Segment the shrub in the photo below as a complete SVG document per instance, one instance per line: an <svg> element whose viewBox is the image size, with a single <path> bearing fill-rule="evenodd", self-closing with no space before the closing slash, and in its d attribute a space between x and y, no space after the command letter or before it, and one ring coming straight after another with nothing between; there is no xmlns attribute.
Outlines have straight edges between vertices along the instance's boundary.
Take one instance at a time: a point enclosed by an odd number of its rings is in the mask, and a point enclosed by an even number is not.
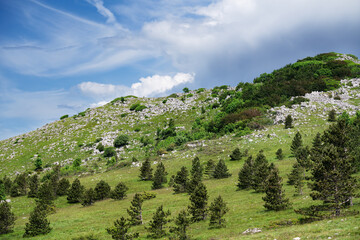
<svg viewBox="0 0 360 240"><path fill-rule="evenodd" d="M60 120L62 120L69 117L69 115L64 115L60 117Z"/></svg>
<svg viewBox="0 0 360 240"><path fill-rule="evenodd" d="M111 157L116 156L116 152L114 147L108 147L104 149L104 151L103 156L109 158L107 157Z"/></svg>
<svg viewBox="0 0 360 240"><path fill-rule="evenodd" d="M134 111L139 105L140 107L140 103L135 103L131 105L129 109L132 111Z"/></svg>
<svg viewBox="0 0 360 240"><path fill-rule="evenodd" d="M190 89L189 91L189 88L185 87L184 89L183 87L183 92L185 93L189 93Z"/></svg>
<svg viewBox="0 0 360 240"><path fill-rule="evenodd" d="M103 152L105 148L101 142L97 145L96 149L100 151L101 152Z"/></svg>
<svg viewBox="0 0 360 240"><path fill-rule="evenodd" d="M111 188L110 188L109 184L102 180L96 185L96 186L94 190L95 192L95 199L98 200L102 200L108 197L110 193Z"/></svg>
<svg viewBox="0 0 360 240"><path fill-rule="evenodd" d="M147 108L145 105L138 105L135 109L136 112L138 112L143 110Z"/></svg>
<svg viewBox="0 0 360 240"><path fill-rule="evenodd" d="M127 145L129 141L129 137L126 135L119 135L114 141L114 147L118 148L123 146Z"/></svg>

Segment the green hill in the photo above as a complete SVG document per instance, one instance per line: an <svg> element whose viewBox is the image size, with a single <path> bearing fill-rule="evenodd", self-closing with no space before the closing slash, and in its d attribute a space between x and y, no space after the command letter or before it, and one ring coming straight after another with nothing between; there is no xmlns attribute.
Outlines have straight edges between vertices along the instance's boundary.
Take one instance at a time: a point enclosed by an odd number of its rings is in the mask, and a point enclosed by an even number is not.
<svg viewBox="0 0 360 240"><path fill-rule="evenodd" d="M353 206L345 211L346 215L303 224L298 220L302 217L294 211L322 201L312 201L310 188L304 185L302 195L296 194L295 186L285 184L296 160L290 149L295 134L300 131L304 145L311 147L317 132L322 133L334 123L328 121L328 112L335 109L336 117L346 118L345 111L350 115L351 126L356 126L357 112L360 108L360 64L356 56L332 53L327 53L303 59L255 79L253 83L239 83L237 87L222 86L211 89L200 89L158 98L139 98L132 96L118 98L101 107L89 109L74 116L65 116L34 131L5 140L0 142L0 177L8 176L13 181L18 173L34 174L36 160L41 159L43 171L37 171L42 183L51 178L51 173L56 165L61 165L60 176L72 182L77 177L86 188L95 188L99 180L105 180L113 190L119 182L124 182L129 189L125 199L117 201L109 198L95 202L92 206L84 207L80 204L69 204L65 195L55 199L56 212L48 215L52 230L46 235L39 235L33 239L112 239L105 229L113 226L114 221L122 216L128 218L127 211L135 194L146 192L157 194L155 198L144 201L142 214L144 225L131 227L130 232L138 232L141 239L146 239L149 234L147 228L157 208L162 205L171 212L171 219L190 204L189 193L174 194L173 188L166 183L162 189L152 190L152 181L142 181L139 177L141 164L149 157L154 172L160 162L164 164L168 182L184 165L189 171L192 167L192 160L198 156L203 169L211 158L217 164L219 160L224 160L231 176L227 178L216 179L204 174L203 179L209 196L208 205L220 194L230 209L225 216L226 228L209 229L209 219L193 223L187 228L190 239L293 239L297 237L304 239L357 239L360 235L360 215L355 213L360 210L360 198L353 198ZM274 163L279 170L286 196L290 199L291 207L281 211L270 211L264 208L263 194L250 189L242 190L237 189L239 172L248 156L256 157L261 149L269 163ZM0 235L1 239L20 239L24 233L24 228L35 205L35 200L26 196L7 197L17 218L13 233ZM237 147L242 154L248 153L240 160L232 161L230 156ZM290 114L293 119L293 128L284 129L284 120ZM276 153L281 148L285 158L278 160ZM359 163L357 152L353 150L355 162ZM173 221L168 224L167 232L174 225ZM310 177L312 171L306 171L306 177ZM349 138L356 142L355 137L350 134ZM359 172L352 176L359 178ZM173 235L169 234L163 240Z"/></svg>

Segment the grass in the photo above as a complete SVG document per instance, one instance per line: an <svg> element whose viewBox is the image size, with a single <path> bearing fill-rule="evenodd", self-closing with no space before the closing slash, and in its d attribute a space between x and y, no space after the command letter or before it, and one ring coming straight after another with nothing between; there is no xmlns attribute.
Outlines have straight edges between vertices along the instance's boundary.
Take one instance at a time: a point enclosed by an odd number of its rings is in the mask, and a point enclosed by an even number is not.
<svg viewBox="0 0 360 240"><path fill-rule="evenodd" d="M163 162L168 173L168 179L184 166L190 169L192 159L197 155L203 165L210 159L216 160L224 159L232 176L228 178L218 180L205 178L203 183L207 186L209 197L209 204L220 194L225 200L230 210L226 215L227 227L220 229L208 229L209 220L192 224L189 228L189 233L193 239L292 239L296 237L304 239L360 239L360 215L335 218L301 225L288 225L275 227L277 222L288 220L296 221L299 217L293 210L313 204L309 190L305 187L303 196L296 196L294 187L285 184L295 159L290 154L290 144L297 130L302 134L305 145L310 145L315 133L324 131L330 125L321 116L321 112L309 112L299 109L306 116L293 122L298 125L293 129L284 129L284 125L275 125L241 138L228 135L213 140L204 140L203 146L192 147L182 146L163 156L152 156L152 160ZM94 158L81 147L77 147L78 143L88 144L93 142L104 133L121 129L121 133L131 133L131 139L137 141L147 132L152 139L158 127L163 128L169 118L174 118L177 126L182 126L190 130L192 122L200 113L199 109L190 109L184 113L180 111L170 112L139 121L135 112L125 117L120 116L131 104L142 100L130 98L122 108L109 104L97 110L91 119L87 116L76 119L70 117L49 125L46 130L40 130L21 138L24 142L13 144L16 138L2 143L2 153L8 156L13 152L20 153L11 161L0 161L1 173L11 173L17 169L33 169L32 155L39 153L45 164L61 160L78 157L85 158ZM149 181L139 181L139 167L127 167L106 171L106 159L90 161L90 166L96 163L99 167L94 174L85 175L78 173L67 178L72 182L77 176L86 188L93 187L101 180L106 181L113 188L122 180L129 188L127 199L119 201L108 199L96 202L93 206L84 207L80 204L68 204L65 197L60 197L55 201L56 213L49 215L52 230L48 235L35 237L32 239L67 239L92 234L99 239L111 239L105 229L113 225L114 221L122 216L128 217L126 210L130 205L133 195L138 192L149 191L156 193L156 198L144 202L143 209L144 225L133 227L131 231L140 232L140 239L146 239L147 233L146 228L157 207L163 204L165 210L170 210L172 219L183 209L189 205L189 194L173 194L172 187L153 191ZM244 162L245 158L239 161L230 161L229 155L238 146L242 152L248 148L249 154L254 156L262 149L269 162L273 162L279 169L284 185L285 192L293 207L280 212L268 211L263 207L262 193L255 193L249 190L238 191L236 187L238 173ZM11 205L17 218L13 233L2 235L0 239L21 239L30 213L34 206L34 200L26 197L11 198ZM134 156L141 161L144 159L145 151L140 144L134 144L123 152L121 156L127 161ZM241 233L250 228L260 228L263 232L245 236ZM276 160L276 150L283 148L284 160ZM360 212L360 199L355 199L353 209ZM210 92L202 92L199 97L200 101L206 99ZM160 105L163 99L154 99L151 103ZM101 122L107 121L108 125L97 124L96 118ZM137 132L133 129L139 126L141 130ZM209 115L214 114L215 110L210 110Z"/></svg>

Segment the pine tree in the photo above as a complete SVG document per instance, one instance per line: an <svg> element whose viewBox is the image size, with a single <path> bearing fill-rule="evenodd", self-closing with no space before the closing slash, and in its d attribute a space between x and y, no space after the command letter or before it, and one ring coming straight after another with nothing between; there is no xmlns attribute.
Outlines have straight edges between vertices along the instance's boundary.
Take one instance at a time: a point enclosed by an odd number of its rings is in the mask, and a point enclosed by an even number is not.
<svg viewBox="0 0 360 240"><path fill-rule="evenodd" d="M0 235L3 234L9 233L13 231L14 223L15 225L15 218L16 220L14 213L11 212L11 208L9 204L5 201L0 201Z"/></svg>
<svg viewBox="0 0 360 240"><path fill-rule="evenodd" d="M311 167L311 162L309 158L310 154L310 151L308 147L307 146L305 147L299 147L296 152L295 155L296 159L300 166L307 170L309 170Z"/></svg>
<svg viewBox="0 0 360 240"><path fill-rule="evenodd" d="M323 145L321 138L321 134L319 133L318 132L312 142L311 155L318 154L320 154L322 149L322 143Z"/></svg>
<svg viewBox="0 0 360 240"><path fill-rule="evenodd" d="M39 171L42 170L42 161L40 157L37 157L37 158L34 163L35 167L35 171Z"/></svg>
<svg viewBox="0 0 360 240"><path fill-rule="evenodd" d="M70 184L69 180L65 178L61 178L59 182L57 190L57 194L58 196L62 196L67 195L68 190L70 186Z"/></svg>
<svg viewBox="0 0 360 240"><path fill-rule="evenodd" d="M152 189L160 189L164 186L162 185L167 182L167 177L166 179L167 172L166 172L164 164L161 161L157 166L156 170L154 174L153 180Z"/></svg>
<svg viewBox="0 0 360 240"><path fill-rule="evenodd" d="M291 172L288 176L288 181L286 182L290 185L294 185L296 189L296 192L301 195L303 194L303 189L305 177L304 176L305 170L297 161L293 166L293 168Z"/></svg>
<svg viewBox="0 0 360 240"><path fill-rule="evenodd" d="M53 193L56 198L57 195L57 191L59 183L60 177L60 167L61 169L60 165L55 165L53 168L53 169L50 176L50 180L52 188Z"/></svg>
<svg viewBox="0 0 360 240"><path fill-rule="evenodd" d="M174 182L174 186L173 186L175 194L176 193L182 193L187 191L187 187L189 182L188 176L189 174L187 168L184 166L183 166L180 171L178 171L175 177Z"/></svg>
<svg viewBox="0 0 360 240"><path fill-rule="evenodd" d="M140 179L144 181L148 181L152 179L152 172L151 163L149 158L147 158L142 165L140 169L140 176L139 174Z"/></svg>
<svg viewBox="0 0 360 240"><path fill-rule="evenodd" d="M154 215L153 214L153 219L150 221L148 230L150 233L150 235L149 236L153 238L160 238L166 236L165 225L170 221L166 218L171 215L170 212L170 211L165 212L163 209L163 205L159 206L161 207L158 207Z"/></svg>
<svg viewBox="0 0 360 240"><path fill-rule="evenodd" d="M96 192L91 188L87 189L83 195L82 200L82 204L85 208L85 206L89 206L93 204L94 204L96 196Z"/></svg>
<svg viewBox="0 0 360 240"><path fill-rule="evenodd" d="M263 192L264 190L264 184L269 174L269 165L267 160L262 151L260 151L256 158L254 162L254 170L252 182L252 188L257 192Z"/></svg>
<svg viewBox="0 0 360 240"><path fill-rule="evenodd" d="M303 146L302 137L300 133L298 132L297 132L294 137L292 141L292 144L290 148L293 155L295 156L298 149Z"/></svg>
<svg viewBox="0 0 360 240"><path fill-rule="evenodd" d="M173 187L174 185L174 183L175 175L172 175L169 180L168 185L168 187Z"/></svg>
<svg viewBox="0 0 360 240"><path fill-rule="evenodd" d="M291 116L292 115L287 115L287 117L285 119L285 129L292 128L293 128L292 124L293 120Z"/></svg>
<svg viewBox="0 0 360 240"><path fill-rule="evenodd" d="M37 197L37 203L44 207L44 210L49 213L50 212L55 212L55 207L54 203L55 197L54 193L52 190L51 182L48 180L43 183L40 186L38 190Z"/></svg>
<svg viewBox="0 0 360 240"><path fill-rule="evenodd" d="M282 179L279 175L279 172L277 168L272 164L271 164L269 168L270 168L270 172L268 177L265 182L265 192L266 196L262 198L265 202L264 207L268 209L269 210L273 210L277 211L285 209L290 205L289 201L290 200L285 197L284 191L282 188Z"/></svg>
<svg viewBox="0 0 360 240"><path fill-rule="evenodd" d="M190 225L191 221L186 210L181 210L177 217L175 218L174 222L176 226L171 228L170 232L174 233L178 240L186 240L190 239L188 235L187 234L187 227Z"/></svg>
<svg viewBox="0 0 360 240"><path fill-rule="evenodd" d="M226 222L226 221L223 217L229 210L229 208L227 207L225 202L221 196L219 195L211 204L209 208L210 214L210 222L209 224L210 228L220 228L225 226Z"/></svg>
<svg viewBox="0 0 360 240"><path fill-rule="evenodd" d="M28 174L24 172L24 173L17 175L14 181L13 187L15 190L15 186L18 194L18 196L23 196L27 195L27 190L28 184L27 180Z"/></svg>
<svg viewBox="0 0 360 240"><path fill-rule="evenodd" d="M28 197L30 198L34 198L37 197L38 190L39 186L39 179L37 174L35 174L29 178L29 189L30 189L28 193Z"/></svg>
<svg viewBox="0 0 360 240"><path fill-rule="evenodd" d="M225 160L220 159L218 163L215 168L214 172L213 173L213 177L216 179L220 179L230 177L231 175L228 171L228 169L224 161Z"/></svg>
<svg viewBox="0 0 360 240"><path fill-rule="evenodd" d="M190 196L190 204L188 207L189 212L192 216L192 221L196 222L198 221L205 220L207 213L207 203L208 197L207 190L205 186L201 181Z"/></svg>
<svg viewBox="0 0 360 240"><path fill-rule="evenodd" d="M126 192L129 188L122 182L120 182L115 188L112 192L111 190L110 196L111 198L116 200L120 200L124 199L127 195L126 196Z"/></svg>
<svg viewBox="0 0 360 240"><path fill-rule="evenodd" d="M104 180L100 180L102 181L98 182L94 190L95 192L95 200L101 200L105 199L109 196L111 189L111 188L108 183L107 184Z"/></svg>
<svg viewBox="0 0 360 240"><path fill-rule="evenodd" d="M205 167L205 171L204 172L207 176L212 177L213 173L215 169L215 165L216 165L214 160L210 159L211 160L208 160Z"/></svg>
<svg viewBox="0 0 360 240"><path fill-rule="evenodd" d="M134 196L132 202L131 200L131 205L129 209L127 211L130 217L129 221L131 224L132 225L140 225L143 223L142 216L142 205L144 200L141 194L137 193Z"/></svg>
<svg viewBox="0 0 360 240"><path fill-rule="evenodd" d="M201 165L200 161L198 157L195 157L192 162L192 168L190 172L191 172L191 178L187 187L187 189L188 193L189 193L193 192L196 187L202 180L203 173L203 169Z"/></svg>
<svg viewBox="0 0 360 240"><path fill-rule="evenodd" d="M230 160L234 161L239 160L241 160L242 156L242 155L239 148L235 148L230 156Z"/></svg>
<svg viewBox="0 0 360 240"><path fill-rule="evenodd" d="M3 201L7 200L6 199L6 193L4 184L1 180L0 185L0 202Z"/></svg>
<svg viewBox="0 0 360 240"><path fill-rule="evenodd" d="M276 157L278 160L282 160L284 158L283 151L281 148L279 148L276 153Z"/></svg>
<svg viewBox="0 0 360 240"><path fill-rule="evenodd" d="M50 223L47 219L47 212L43 209L45 208L41 204L37 204L33 211L33 212L30 213L29 222L30 223L26 223L25 230L23 237L35 237L33 236L48 234L51 230Z"/></svg>
<svg viewBox="0 0 360 240"><path fill-rule="evenodd" d="M123 217L122 217L114 222L114 226L106 229L109 235L110 234L112 237L112 239L119 240L130 240L138 237L139 235L139 233L134 233L132 234L128 233L129 230L131 226L127 220Z"/></svg>
<svg viewBox="0 0 360 240"><path fill-rule="evenodd" d="M84 191L84 187L81 184L78 178L76 178L73 182L70 189L69 188L67 196L68 195L67 199L68 203L76 203L80 202Z"/></svg>
<svg viewBox="0 0 360 240"><path fill-rule="evenodd" d="M5 188L5 193L9 195L11 191L12 182L10 178L9 178L5 175L3 179L3 183Z"/></svg>
<svg viewBox="0 0 360 240"><path fill-rule="evenodd" d="M333 109L329 111L328 117L328 121L331 122L335 122L336 120L336 111Z"/></svg>
<svg viewBox="0 0 360 240"><path fill-rule="evenodd" d="M348 157L341 157L342 152L337 151L337 148L332 144L327 144L320 155L318 155L316 159L313 159L313 167L311 172L312 174L311 178L312 182L309 185L312 191L311 196L314 200L322 200L326 208L332 210L336 216L339 216L343 207L354 197L357 185L356 180L352 175L352 160Z"/></svg>
<svg viewBox="0 0 360 240"><path fill-rule="evenodd" d="M240 189L247 189L253 186L254 172L254 161L252 157L253 156L249 156L245 162L243 166L239 172L238 177L238 182L237 187Z"/></svg>

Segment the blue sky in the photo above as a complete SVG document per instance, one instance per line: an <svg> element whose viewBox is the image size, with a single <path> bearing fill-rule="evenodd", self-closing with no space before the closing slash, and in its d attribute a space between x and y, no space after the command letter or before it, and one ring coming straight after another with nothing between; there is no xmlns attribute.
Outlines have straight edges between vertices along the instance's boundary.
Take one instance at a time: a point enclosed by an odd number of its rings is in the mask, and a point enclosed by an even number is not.
<svg viewBox="0 0 360 240"><path fill-rule="evenodd" d="M360 55L360 0L292 0L151 0L0 0L0 140L33 130L66 114L72 115L91 107L98 106L117 97L132 94L140 96L160 96L179 91L186 86L192 89L203 87L209 88L219 85L235 85L239 82L251 81L261 73L268 72L304 57L332 51Z"/></svg>

